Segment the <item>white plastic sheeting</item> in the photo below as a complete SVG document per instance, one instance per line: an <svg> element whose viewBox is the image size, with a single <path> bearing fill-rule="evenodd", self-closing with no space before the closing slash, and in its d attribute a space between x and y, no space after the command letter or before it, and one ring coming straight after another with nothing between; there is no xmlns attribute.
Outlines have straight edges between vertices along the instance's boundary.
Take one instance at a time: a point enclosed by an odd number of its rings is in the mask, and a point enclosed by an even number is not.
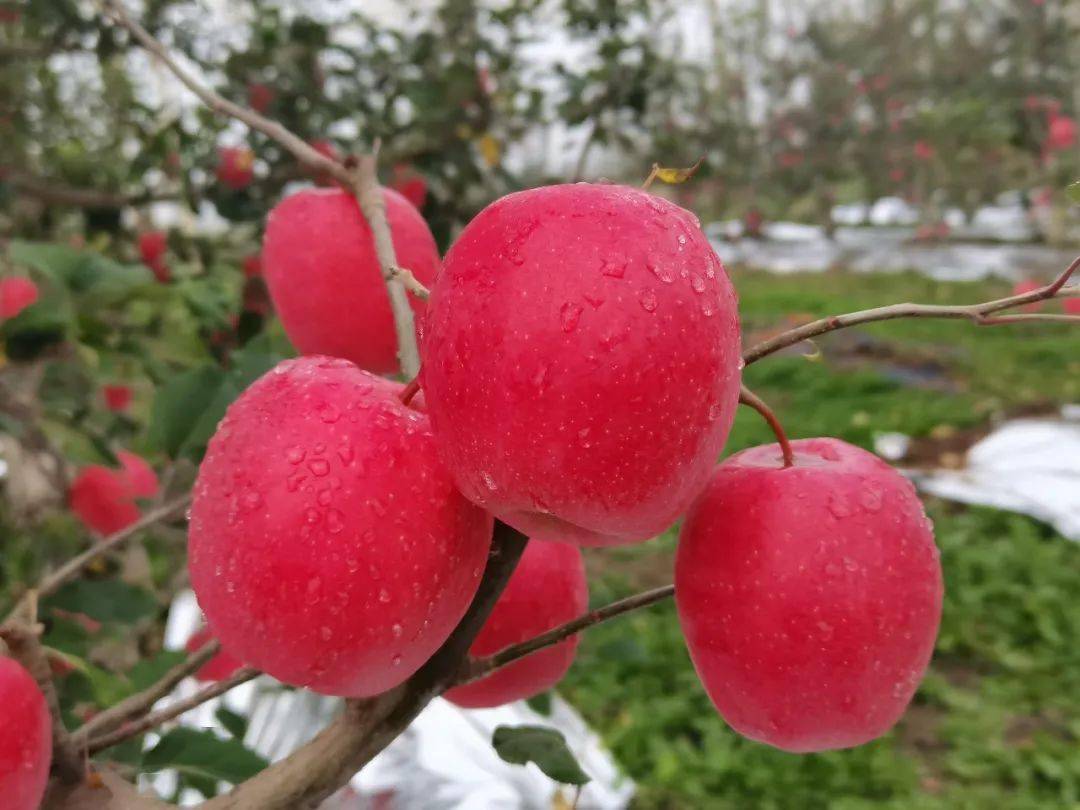
<svg viewBox="0 0 1080 810"><path fill-rule="evenodd" d="M554 697L550 716L539 715L522 702L487 710L463 710L438 697L414 721L411 726L354 778L347 789L326 802L328 810L549 810L555 806L558 791L569 807L575 790L554 782L532 765L511 765L501 760L491 747L491 735L498 725L547 725L560 730L592 781L583 789L577 805L580 810L624 810L634 793L634 783L620 774L615 763L579 715L566 702ZM281 759L318 733L339 711L341 701L302 690L287 690L265 675L183 715L179 723L195 728L210 728L224 736L228 733L213 716L221 705L250 719L244 743L271 761ZM181 593L171 608L164 638L166 649L181 649L202 622L193 592ZM175 774L165 772L143 778L142 786L170 796L176 787ZM197 691L201 686L189 677L155 707L162 708ZM197 804L202 797L194 791L180 798L183 805ZM148 734L147 745L152 746L158 737Z"/></svg>
<svg viewBox="0 0 1080 810"><path fill-rule="evenodd" d="M1048 279L1062 271L1075 256L1075 252L1037 244L948 241L937 243L914 243L915 228L902 226L838 227L831 240L820 227L785 222L768 223L763 228L764 239L739 238L742 228L739 222L708 223L704 229L718 255L728 265L741 264L779 274L825 271L833 267L844 267L860 273L895 272L912 270L937 281L971 281L992 277L1013 281L1029 278Z"/></svg>
<svg viewBox="0 0 1080 810"><path fill-rule="evenodd" d="M1019 419L1007 422L970 448L965 469L910 473L918 488L936 496L965 503L984 505L1026 514L1050 524L1065 537L1080 542L1080 407L1066 405L1058 419Z"/></svg>

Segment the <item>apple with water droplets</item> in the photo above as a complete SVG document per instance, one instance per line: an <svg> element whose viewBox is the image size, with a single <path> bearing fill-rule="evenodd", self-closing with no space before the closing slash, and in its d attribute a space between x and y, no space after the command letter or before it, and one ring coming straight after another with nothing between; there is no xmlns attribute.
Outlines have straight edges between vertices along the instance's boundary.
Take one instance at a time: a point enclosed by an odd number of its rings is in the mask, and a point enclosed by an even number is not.
<svg viewBox="0 0 1080 810"><path fill-rule="evenodd" d="M911 483L877 457L835 438L793 441L794 465L785 469L777 444L739 452L721 464L688 514L680 533L675 572L675 597L684 636L697 673L720 714L740 734L790 752L812 752L860 745L885 733L896 723L911 699L930 660L940 620L943 592L941 567L930 524Z"/></svg>
<svg viewBox="0 0 1080 810"><path fill-rule="evenodd" d="M361 367L380 374L398 371L397 341L389 298L375 251L371 230L353 197L341 189L311 189L292 194L277 205L269 215L262 251L264 273L275 307L291 341L302 353L327 355L349 359ZM432 283L441 262L435 240L420 214L399 193L383 188L387 217L399 265L408 268L423 285ZM423 302L409 294L410 304L418 318L424 310Z"/></svg>
<svg viewBox="0 0 1080 810"><path fill-rule="evenodd" d="M588 609L588 592L583 560L579 548L572 544L530 540L506 587L470 649L470 656L482 657L527 640L581 616ZM511 663L476 681L448 690L443 696L457 705L468 708L492 707L531 697L554 687L566 673L574 659L579 639L574 636Z"/></svg>
<svg viewBox="0 0 1080 810"><path fill-rule="evenodd" d="M431 290L422 343L422 386L443 459L464 495L532 538L609 545L641 541L665 530L686 508L704 484L726 440L738 400L741 364L736 295L720 262L692 214L657 196L624 186L581 183L544 187L508 195L488 206L468 224L450 250Z"/></svg>
<svg viewBox="0 0 1080 810"><path fill-rule="evenodd" d="M37 810L45 792L50 766L52 743L51 721L45 698L31 675L18 662L0 654L0 704L3 708L3 718L0 722L0 794L3 806L9 810Z"/></svg>
<svg viewBox="0 0 1080 810"><path fill-rule="evenodd" d="M493 528L492 517L463 498L439 460L427 416L404 405L399 398L403 386L370 374L343 359L313 356L283 362L252 384L229 408L209 444L194 487L189 530L189 567L192 585L212 633L232 655L282 681L325 694L356 697L377 694L403 682L435 652L463 616L475 592L485 566Z"/></svg>

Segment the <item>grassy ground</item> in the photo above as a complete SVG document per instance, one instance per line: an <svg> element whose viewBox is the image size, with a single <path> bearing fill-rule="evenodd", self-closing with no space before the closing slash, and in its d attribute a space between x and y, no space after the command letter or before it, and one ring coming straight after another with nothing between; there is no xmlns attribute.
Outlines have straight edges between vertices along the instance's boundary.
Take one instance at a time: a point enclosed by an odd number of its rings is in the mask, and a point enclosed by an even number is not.
<svg viewBox="0 0 1080 810"><path fill-rule="evenodd" d="M1080 806L1080 548L1026 517L931 501L945 573L947 593L943 623L931 671L900 726L885 738L855 750L808 756L791 756L739 738L723 724L698 684L681 639L672 604L661 605L590 631L562 691L598 728L639 787L639 808L1036 808ZM747 370L746 382L774 406L794 437L832 434L869 448L875 432L895 429L923 439L916 446L924 461L945 461L998 416L1051 409L1060 403L1080 400L1080 334L1059 326L978 328L962 322L908 321L882 324L821 338L819 360L793 355L765 359ZM1008 293L1004 283L938 284L913 275L800 275L783 277L747 272L735 274L746 330L762 333L791 317L818 316L904 300L944 303L976 302ZM670 581L674 536L638 547L590 554L593 600L600 604L642 587ZM753 413L740 413L728 450L771 440Z"/></svg>

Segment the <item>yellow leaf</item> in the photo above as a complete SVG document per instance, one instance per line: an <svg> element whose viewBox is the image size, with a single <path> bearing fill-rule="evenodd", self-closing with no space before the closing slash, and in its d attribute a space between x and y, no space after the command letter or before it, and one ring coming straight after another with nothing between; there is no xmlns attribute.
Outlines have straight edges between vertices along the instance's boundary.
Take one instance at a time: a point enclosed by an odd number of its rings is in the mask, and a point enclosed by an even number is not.
<svg viewBox="0 0 1080 810"><path fill-rule="evenodd" d="M478 140L478 148L485 162L489 167L493 167L499 164L501 156L501 146L498 140L488 132Z"/></svg>
<svg viewBox="0 0 1080 810"><path fill-rule="evenodd" d="M704 158L702 157L694 164L687 168L674 168L654 166L653 173L654 177L665 183L672 184L676 184L685 182L691 178L703 163Z"/></svg>

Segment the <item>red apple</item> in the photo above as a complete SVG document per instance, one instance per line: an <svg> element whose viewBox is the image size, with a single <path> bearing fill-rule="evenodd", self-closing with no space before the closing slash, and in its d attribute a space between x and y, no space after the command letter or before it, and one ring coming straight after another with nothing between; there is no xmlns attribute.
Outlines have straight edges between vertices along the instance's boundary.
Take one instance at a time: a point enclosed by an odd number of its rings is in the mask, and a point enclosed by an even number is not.
<svg viewBox="0 0 1080 810"><path fill-rule="evenodd" d="M149 498L155 496L159 489L159 482L156 474L152 467L146 460L134 453L124 450L119 450L116 455L122 466L122 473L126 476L134 496L138 498Z"/></svg>
<svg viewBox="0 0 1080 810"><path fill-rule="evenodd" d="M915 158L921 161L928 161L933 159L936 153L934 146L927 141L919 139L914 143L913 150Z"/></svg>
<svg viewBox="0 0 1080 810"><path fill-rule="evenodd" d="M138 236L138 246L142 262L152 268L158 264L163 263L167 246L167 235L161 231L147 231Z"/></svg>
<svg viewBox="0 0 1080 810"><path fill-rule="evenodd" d="M73 482L69 494L69 503L72 510L88 528L102 535L109 535L121 530L139 520L140 513L136 503L132 483L126 474L100 465L89 465L81 470Z"/></svg>
<svg viewBox="0 0 1080 810"><path fill-rule="evenodd" d="M222 147L218 149L219 158L216 170L216 176L221 183L232 190L241 190L247 187L252 182L254 175L254 154L248 147Z"/></svg>
<svg viewBox="0 0 1080 810"><path fill-rule="evenodd" d="M252 278L261 275L262 269L261 255L258 252L245 257L242 262L242 268L245 277Z"/></svg>
<svg viewBox="0 0 1080 810"><path fill-rule="evenodd" d="M426 180L407 164L399 164L394 167L391 186L419 210L423 209L426 201L428 188Z"/></svg>
<svg viewBox="0 0 1080 810"><path fill-rule="evenodd" d="M3 797L3 806L9 810L38 810L45 791L50 767L52 745L52 732L50 715L45 699L36 682L24 668L11 658L0 656L0 703L3 707L3 720L0 724L0 793Z"/></svg>
<svg viewBox="0 0 1080 810"><path fill-rule="evenodd" d="M404 681L436 651L465 613L485 568L493 519L461 497L439 461L427 417L400 402L401 385L367 373L345 360L317 356L285 361L255 382L231 405L210 442L195 483L189 531L189 566L192 584L211 631L234 656L284 682L332 695L365 696L380 693Z"/></svg>
<svg viewBox="0 0 1080 810"><path fill-rule="evenodd" d="M1080 315L1080 297L1072 297L1064 299L1063 304L1064 313L1071 315Z"/></svg>
<svg viewBox="0 0 1080 810"><path fill-rule="evenodd" d="M778 445L751 448L722 463L686 518L680 535L675 570L676 604L690 655L706 691L726 722L742 735L794 753L858 746L883 734L901 717L930 661L939 623L943 592L941 566L929 522L911 484L876 456L836 439L794 441L795 466L783 468Z"/></svg>
<svg viewBox="0 0 1080 810"><path fill-rule="evenodd" d="M1045 142L1045 148L1049 151L1065 151L1073 147L1077 141L1077 123L1072 117L1055 114L1050 114L1048 121L1048 130Z"/></svg>
<svg viewBox="0 0 1080 810"><path fill-rule="evenodd" d="M491 614L469 650L472 656L485 656L534 637L582 615L588 609L588 591L581 551L572 544L531 540ZM576 635L556 645L550 646L512 663L479 680L447 691L443 696L460 706L471 708L496 706L530 697L552 688L566 673L573 661L579 639Z"/></svg>
<svg viewBox="0 0 1080 810"><path fill-rule="evenodd" d="M121 384L107 384L102 387L102 391L106 406L110 411L117 412L122 412L128 409L132 400L132 390L129 386Z"/></svg>
<svg viewBox="0 0 1080 810"><path fill-rule="evenodd" d="M37 301L39 296L38 288L32 280L24 277L7 277L0 280L0 317L5 319L15 317L24 309Z"/></svg>
<svg viewBox="0 0 1080 810"><path fill-rule="evenodd" d="M283 199L269 215L262 250L264 273L276 309L293 344L304 354L322 354L346 358L375 373L390 373L398 370L397 343L389 299L376 257L371 232L354 198L342 189L305 190ZM433 237L419 213L395 191L383 189L387 215L399 264L411 270L421 283L430 285L439 269L439 254ZM409 295L416 315L423 313L423 302Z"/></svg>
<svg viewBox="0 0 1080 810"><path fill-rule="evenodd" d="M243 666L242 662L223 649L215 655L196 672L194 677L202 682L220 681L227 679ZM214 638L209 629L204 627L195 633L189 640L185 646L187 652L194 653Z"/></svg>
<svg viewBox="0 0 1080 810"><path fill-rule="evenodd" d="M464 495L532 538L600 545L627 543L655 536L681 515L707 479L728 435L739 393L741 357L735 293L720 262L692 214L663 199L634 188L582 183L545 187L509 195L488 206L461 232L433 285L422 343L422 386L442 457Z"/></svg>
<svg viewBox="0 0 1080 810"><path fill-rule="evenodd" d="M251 82L247 88L248 100L249 106L257 112L261 114L265 113L271 106L275 98L275 92L272 88L265 84L257 82Z"/></svg>

